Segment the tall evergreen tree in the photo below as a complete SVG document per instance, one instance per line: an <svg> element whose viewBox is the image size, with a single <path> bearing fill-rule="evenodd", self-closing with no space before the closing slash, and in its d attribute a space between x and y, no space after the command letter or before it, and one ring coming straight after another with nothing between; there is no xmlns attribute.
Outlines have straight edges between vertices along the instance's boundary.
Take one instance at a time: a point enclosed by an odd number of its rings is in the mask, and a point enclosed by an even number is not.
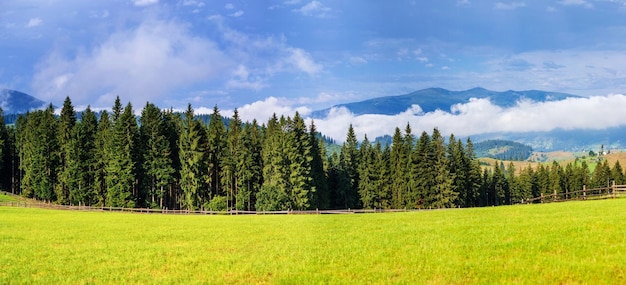
<svg viewBox="0 0 626 285"><path fill-rule="evenodd" d="M112 150L112 122L108 112L106 110L101 113L96 132L94 145L95 149L95 165L94 197L94 204L101 206L110 205L107 201L108 192L107 177L107 168L111 160Z"/></svg>
<svg viewBox="0 0 626 285"><path fill-rule="evenodd" d="M434 176L434 183L428 196L427 199L428 204L434 208L449 208L455 206L454 202L457 200L458 194L454 186L448 163L448 159L446 157L446 150L443 138L436 127L433 131L431 148L432 152L432 165Z"/></svg>
<svg viewBox="0 0 626 285"><path fill-rule="evenodd" d="M208 196L226 196L228 202L232 199L231 194L227 189L223 189L227 183L227 179L224 178L223 165L226 146L227 141L226 138L227 135L225 126L217 106L214 106L213 111L210 117L207 134L208 138L208 142L206 150L208 157L208 168L210 188L212 195L203 195L201 199L211 198ZM230 203L227 207L231 207Z"/></svg>
<svg viewBox="0 0 626 285"><path fill-rule="evenodd" d="M341 192L342 199L346 208L355 208L359 206L358 189L359 178L358 175L359 156L358 143L352 124L350 124L347 135L346 140L342 146L340 158L340 163L345 175L346 183L342 183L340 186L342 190Z"/></svg>
<svg viewBox="0 0 626 285"><path fill-rule="evenodd" d="M289 164L288 169L288 185L291 207L294 209L302 210L310 208L312 199L315 195L316 190L313 184L311 165L312 158L310 140L304 121L297 111L289 128L285 147L287 160Z"/></svg>
<svg viewBox="0 0 626 285"><path fill-rule="evenodd" d="M411 187L415 189L414 181L414 177L408 173L409 168L410 158L409 152L411 149L407 149L407 145L405 142L405 137L402 136L400 129L396 126L392 140L390 161L391 165L392 187L392 206L397 209L404 208L406 207L409 200L409 193L408 188ZM407 124L407 136L411 135L410 132L410 128Z"/></svg>
<svg viewBox="0 0 626 285"><path fill-rule="evenodd" d="M174 170L171 155L171 151L170 142L167 137L166 128L163 114L160 109L153 104L147 103L142 112L140 130L143 168L143 172L145 176L144 183L144 187L147 192L148 205L153 208L163 208L166 194L166 187L172 183Z"/></svg>
<svg viewBox="0 0 626 285"><path fill-rule="evenodd" d="M179 153L181 166L180 175L180 186L184 196L182 200L183 207L189 210L195 210L203 206L202 203L203 190L206 186L205 182L208 180L206 162L206 135L205 130L199 121L194 118L194 113L190 103L185 113L179 141Z"/></svg>
<svg viewBox="0 0 626 285"><path fill-rule="evenodd" d="M58 175L58 182L55 189L57 200L60 204L68 204L69 200L70 186L70 167L76 167L76 165L70 166L69 158L70 152L74 151L71 141L75 124L76 124L76 113L69 97L66 97L58 120L57 139L59 146L58 157L59 163L57 171ZM79 163L75 159L72 164Z"/></svg>
<svg viewBox="0 0 626 285"><path fill-rule="evenodd" d="M312 159L311 162L311 173L313 181L313 185L316 190L314 195L311 198L311 205L317 208L324 209L330 207L327 179L328 166L324 158L327 156L323 139L318 139L319 134L316 129L314 122L312 120L309 130L309 138L310 142Z"/></svg>
<svg viewBox="0 0 626 285"><path fill-rule="evenodd" d="M138 165L140 165L138 146L139 138L138 126L133 112L132 105L128 103L123 112L115 122L111 138L110 159L106 168L107 174L106 178L107 184L107 205L115 207L133 207L144 204L144 197L139 188L139 183Z"/></svg>

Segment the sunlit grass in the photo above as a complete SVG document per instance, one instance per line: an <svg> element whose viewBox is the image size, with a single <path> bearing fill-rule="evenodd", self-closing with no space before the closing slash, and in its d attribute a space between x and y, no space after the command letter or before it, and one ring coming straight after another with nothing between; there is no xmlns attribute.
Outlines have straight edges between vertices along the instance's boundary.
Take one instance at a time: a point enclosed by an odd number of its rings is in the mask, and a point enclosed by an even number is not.
<svg viewBox="0 0 626 285"><path fill-rule="evenodd" d="M360 284L391 283L423 284L512 283L606 283L623 284L626 280L626 199L560 203L386 214L258 216L199 216L85 212L0 207L0 283L114 283L119 284L172 283L251 284L276 283L283 284L356 283Z"/></svg>

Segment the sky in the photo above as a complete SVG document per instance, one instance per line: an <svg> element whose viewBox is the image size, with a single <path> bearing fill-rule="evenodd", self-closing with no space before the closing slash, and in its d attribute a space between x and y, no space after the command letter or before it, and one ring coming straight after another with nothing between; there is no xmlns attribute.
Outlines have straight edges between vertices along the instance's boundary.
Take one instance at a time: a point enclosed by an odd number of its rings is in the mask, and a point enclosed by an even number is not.
<svg viewBox="0 0 626 285"><path fill-rule="evenodd" d="M124 102L131 102L138 112L149 101L163 108L184 109L190 102L197 113L208 112L216 105L228 116L237 107L244 120L266 121L272 113L292 116L297 111L305 117L312 111L343 103L384 96L399 95L430 87L460 90L481 87L497 91L534 89L570 93L586 97L555 103L520 102L517 106L502 109L485 100L476 100L427 114L420 113L418 105L396 116L356 115L337 108L328 117L314 121L319 130L341 142L350 123L354 124L359 136L374 137L392 132L395 126L403 128L409 122L416 133L438 127L445 133L460 135L505 131L592 128L626 124L626 116L604 110L626 106L626 66L626 0L520 0L516 1L436 0L381 1L365 0L278 0L254 1L180 0L0 0L0 87L22 91L60 106L67 95L78 109L90 105L95 108L111 107L117 95Z"/></svg>

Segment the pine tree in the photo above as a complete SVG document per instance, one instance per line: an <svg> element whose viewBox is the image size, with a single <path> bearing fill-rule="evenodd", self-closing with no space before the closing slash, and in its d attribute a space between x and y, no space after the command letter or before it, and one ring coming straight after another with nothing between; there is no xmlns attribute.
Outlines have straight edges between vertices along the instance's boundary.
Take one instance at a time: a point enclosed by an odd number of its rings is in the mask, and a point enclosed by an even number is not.
<svg viewBox="0 0 626 285"><path fill-rule="evenodd" d="M113 130L111 134L111 141L108 164L106 168L107 174L106 178L107 184L107 196L106 201L109 206L118 207L134 207L142 204L144 198L141 194L138 185L139 176L137 167L140 163L138 156L139 152L137 146L139 136L137 123L133 111L132 106L129 102L123 112L114 123Z"/></svg>
<svg viewBox="0 0 626 285"><path fill-rule="evenodd" d="M21 163L21 168L24 173L22 181L22 187L26 196L50 202L56 200L56 196L54 191L57 178L58 156L58 148L56 132L57 124L55 119L53 106L50 104L46 110L40 110L28 114L25 122L24 129L20 131L20 141L22 146Z"/></svg>
<svg viewBox="0 0 626 285"><path fill-rule="evenodd" d="M416 188L416 186L410 184L415 184L415 178L408 173L409 160L410 156L407 153L411 150L406 148L405 140L402 136L400 129L396 126L393 137L391 148L391 155L390 162L391 160L392 192L392 206L397 209L406 208L408 200L415 200L409 198L410 193L408 191L408 187ZM410 135L410 128L407 126L409 130L408 134Z"/></svg>
<svg viewBox="0 0 626 285"><path fill-rule="evenodd" d="M316 129L314 122L312 120L309 130L309 137L311 148L311 153L312 157L311 164L311 173L313 181L313 185L316 190L314 195L311 198L311 205L317 208L325 209L330 206L327 179L328 164L325 162L326 152L323 139L318 139L319 134Z"/></svg>
<svg viewBox="0 0 626 285"><path fill-rule="evenodd" d="M211 193L202 193L201 198L202 200L217 196L227 196L227 208L231 207L230 201L233 199L232 194L228 190L222 188L227 186L227 179L225 179L223 169L224 165L223 165L226 146L226 128L220 114L217 106L214 106L213 111L211 115L207 133L208 137L208 142L206 150L208 157L208 170Z"/></svg>
<svg viewBox="0 0 626 285"><path fill-rule="evenodd" d="M108 113L105 109L100 115L96 132L94 145L95 147L95 167L94 196L94 205L104 206L108 205L106 201L108 189L107 186L107 171L106 169L111 159L110 155L111 153L111 143L112 123Z"/></svg>
<svg viewBox="0 0 626 285"><path fill-rule="evenodd" d="M279 121L275 113L268 122L263 134L262 161L263 159L263 183L258 193L255 207L259 211L284 210L288 210L290 205L286 187L285 166L284 147L284 134L282 128L284 124ZM280 121L284 121L283 117Z"/></svg>
<svg viewBox="0 0 626 285"><path fill-rule="evenodd" d="M12 173L12 166L13 156L12 145L13 141L10 137L8 128L5 124L4 114L2 108L0 108L0 189L13 192L11 183Z"/></svg>
<svg viewBox="0 0 626 285"><path fill-rule="evenodd" d="M170 146L170 142L167 137L165 123L163 113L153 104L147 103L142 112L140 132L142 149L143 163L143 168L145 177L144 182L144 187L147 191L148 203L152 208L163 208L166 191L165 187L172 183L174 171L171 156L172 151Z"/></svg>
<svg viewBox="0 0 626 285"><path fill-rule="evenodd" d="M377 142L374 149L375 159L373 168L376 170L376 179L375 188L379 192L375 195L378 199L376 202L376 208L382 208L386 209L392 207L392 199L391 195L392 191L391 186L390 164L391 150L388 144L383 150L380 142Z"/></svg>
<svg viewBox="0 0 626 285"><path fill-rule="evenodd" d="M379 197L378 197L377 181L378 177L377 174L373 168L376 160L374 150L366 135L361 144L360 151L361 160L358 169L360 181L359 179L358 191L362 204L364 208L374 208L378 206Z"/></svg>
<svg viewBox="0 0 626 285"><path fill-rule="evenodd" d="M417 141L417 145L413 152L411 162L411 168L413 180L415 184L414 189L414 194L418 200L418 208L427 207L425 208L432 207L432 204L436 198L432 196L433 192L431 189L435 183L435 175L433 166L434 164L434 151L430 136L424 130Z"/></svg>
<svg viewBox="0 0 626 285"><path fill-rule="evenodd" d="M455 206L454 202L457 200L458 194L454 186L448 163L448 159L446 157L446 150L444 140L436 127L433 132L431 143L432 157L432 164L434 176L433 185L431 189L430 195L427 196L427 202L434 208L449 208Z"/></svg>
<svg viewBox="0 0 626 285"><path fill-rule="evenodd" d="M300 116L298 112L296 112L288 131L285 150L287 151L286 155L289 164L288 168L288 183L290 191L290 204L293 209L302 210L309 209L311 205L311 200L315 195L316 190L313 184L311 165L313 158L311 152L310 139L304 121Z"/></svg>
<svg viewBox="0 0 626 285"><path fill-rule="evenodd" d="M359 180L358 173L359 157L358 142L352 124L350 124L346 140L342 146L340 158L340 164L345 176L342 178L345 179L345 183L340 183L340 191L345 208L356 208L360 199L358 197L358 188Z"/></svg>
<svg viewBox="0 0 626 285"><path fill-rule="evenodd" d="M615 182L616 185L624 185L626 181L624 174L624 172L621 166L619 161L616 161L612 169L611 170L611 180Z"/></svg>
<svg viewBox="0 0 626 285"><path fill-rule="evenodd" d="M237 165L238 173L237 173L240 183L236 206L238 210L254 210L256 199L256 195L260 188L263 181L262 176L262 170L261 147L262 143L260 130L257 121L253 120L252 124L245 124L243 132L243 150L242 158Z"/></svg>
<svg viewBox="0 0 626 285"><path fill-rule="evenodd" d="M180 175L180 186L184 196L182 199L182 205L189 210L195 210L202 206L201 190L205 188L207 177L207 168L205 164L206 160L206 135L205 130L201 123L195 119L191 104L189 104L186 112L184 118L179 141L179 153L181 166Z"/></svg>
<svg viewBox="0 0 626 285"><path fill-rule="evenodd" d="M222 160L224 188L231 200L230 205L240 210L244 209L244 204L237 200L240 198L245 200L250 195L244 195L248 193L241 193L244 194L243 198L239 192L241 188L246 188L243 184L246 170L244 143L242 131L242 126L243 124L239 116L237 109L235 109L234 114L228 125L226 140L226 146Z"/></svg>
<svg viewBox="0 0 626 285"><path fill-rule="evenodd" d="M59 163L57 171L58 175L58 182L55 189L57 200L60 204L68 204L70 191L69 186L71 177L70 176L70 167L76 167L76 165L70 166L69 157L72 151L76 152L76 150L72 150L73 147L71 142L75 124L76 124L76 113L69 97L66 97L61 112L58 122L57 137L57 141L59 145L58 158ZM78 163L75 156L75 160L70 163Z"/></svg>

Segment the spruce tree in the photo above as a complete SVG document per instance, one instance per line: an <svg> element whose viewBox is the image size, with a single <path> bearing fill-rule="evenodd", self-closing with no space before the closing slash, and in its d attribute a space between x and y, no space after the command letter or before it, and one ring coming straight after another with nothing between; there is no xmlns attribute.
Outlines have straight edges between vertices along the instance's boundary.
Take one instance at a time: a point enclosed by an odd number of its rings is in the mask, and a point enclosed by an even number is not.
<svg viewBox="0 0 626 285"><path fill-rule="evenodd" d="M106 168L107 172L107 205L115 207L134 207L142 204L144 199L138 185L139 176L137 167L140 165L138 148L139 136L137 122L133 112L132 105L128 103L123 112L115 122L111 136L111 146L109 155L110 159Z"/></svg>
<svg viewBox="0 0 626 285"><path fill-rule="evenodd" d="M409 175L408 170L409 161L408 150L406 148L405 139L402 135L400 129L396 126L393 137L391 148L391 156L392 196L392 206L397 209L406 207L409 197L408 188L417 189L416 185L410 185L415 183L415 179L413 175Z"/></svg>
<svg viewBox="0 0 626 285"><path fill-rule="evenodd" d="M457 200L458 194L454 186L449 167L447 158L446 157L446 150L443 137L439 132L439 130L435 128L433 131L431 143L433 176L433 181L434 183L428 196L427 196L429 204L434 208L450 208L455 206L455 201Z"/></svg>
<svg viewBox="0 0 626 285"><path fill-rule="evenodd" d="M215 196L227 196L227 207L231 208L230 200L233 199L232 194L228 190L222 188L227 187L227 180L224 176L225 174L223 170L224 166L226 145L227 142L226 137L227 135L225 126L217 106L214 106L213 111L210 117L207 134L208 138L208 142L206 150L208 157L208 170L211 193L204 193L200 196L202 200Z"/></svg>
<svg viewBox="0 0 626 285"><path fill-rule="evenodd" d="M145 176L144 183L144 187L147 192L148 205L153 208L163 208L166 194L166 186L172 183L174 170L172 163L170 142L167 137L164 118L161 110L153 104L147 103L142 111L140 132L142 149L143 172Z"/></svg>
<svg viewBox="0 0 626 285"><path fill-rule="evenodd" d="M342 146L340 158L340 166L345 176L339 176L343 179L339 185L343 202L346 208L353 208L358 207L359 200L358 193L359 175L358 177L359 153L357 139L352 124L350 124L346 138L346 140Z"/></svg>
<svg viewBox="0 0 626 285"><path fill-rule="evenodd" d="M311 204L311 200L315 195L316 190L313 184L311 165L313 158L311 152L310 139L304 121L300 116L298 112L296 112L288 132L285 148L289 166L288 172L289 174L288 183L290 191L291 208L299 210L304 210L310 208Z"/></svg>
<svg viewBox="0 0 626 285"><path fill-rule="evenodd" d="M66 97L58 120L57 141L59 145L58 158L59 163L57 171L58 175L58 182L55 189L57 200L60 204L69 204L69 199L70 187L69 185L72 178L70 172L70 167L76 167L76 165L70 166L69 157L71 152L77 152L77 150L72 150L73 147L71 142L75 124L76 124L76 113L69 97ZM71 163L78 163L77 156Z"/></svg>
<svg viewBox="0 0 626 285"><path fill-rule="evenodd" d="M189 210L195 210L203 206L202 203L203 189L205 189L208 176L206 164L206 135L205 130L199 121L194 118L194 112L190 103L184 116L179 142L179 153L181 166L180 175L180 186L183 194L182 201L183 207Z"/></svg>
<svg viewBox="0 0 626 285"><path fill-rule="evenodd" d="M96 132L94 145L95 149L94 172L95 170L94 187L93 191L94 195L92 204L100 206L110 205L107 201L108 192L107 179L107 168L111 160L112 146L112 122L107 111L106 110L101 113Z"/></svg>
<svg viewBox="0 0 626 285"><path fill-rule="evenodd" d="M326 155L326 151L323 139L318 138L319 134L316 129L314 122L312 120L309 130L309 138L310 142L312 159L311 162L311 168L313 184L316 190L315 193L311 198L311 205L316 207L314 208L325 209L330 206L327 179L328 164L325 160Z"/></svg>

